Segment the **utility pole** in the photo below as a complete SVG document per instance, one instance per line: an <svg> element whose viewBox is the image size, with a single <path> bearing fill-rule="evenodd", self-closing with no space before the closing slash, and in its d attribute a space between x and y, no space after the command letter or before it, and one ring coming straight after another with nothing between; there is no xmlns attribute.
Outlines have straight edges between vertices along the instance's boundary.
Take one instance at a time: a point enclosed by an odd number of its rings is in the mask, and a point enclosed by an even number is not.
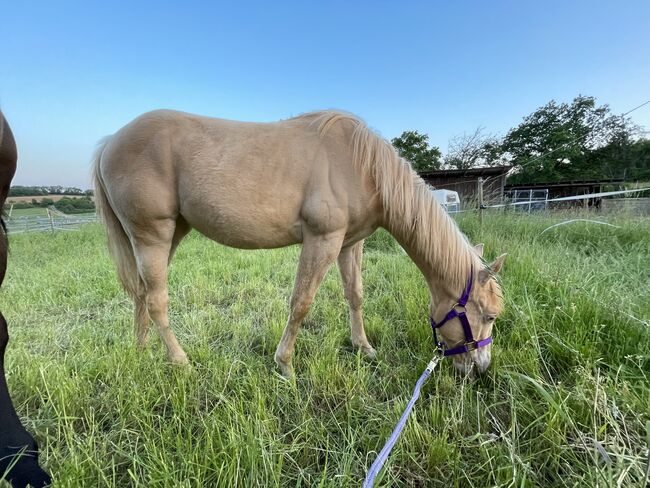
<svg viewBox="0 0 650 488"><path fill-rule="evenodd" d="M478 204L479 222L481 230L483 226L483 211L485 207L484 205L483 192L483 185L484 181L482 177L479 177L478 180L477 195L478 193Z"/></svg>
<svg viewBox="0 0 650 488"><path fill-rule="evenodd" d="M51 232L54 233L54 227L53 216L49 208L46 208L47 215L49 219L50 224Z"/></svg>

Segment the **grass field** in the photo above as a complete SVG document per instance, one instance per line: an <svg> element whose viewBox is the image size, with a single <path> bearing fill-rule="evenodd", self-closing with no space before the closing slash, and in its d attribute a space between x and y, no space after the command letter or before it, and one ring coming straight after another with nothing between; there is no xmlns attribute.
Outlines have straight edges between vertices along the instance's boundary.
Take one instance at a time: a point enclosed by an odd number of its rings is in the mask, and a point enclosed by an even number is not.
<svg viewBox="0 0 650 488"><path fill-rule="evenodd" d="M30 208L20 209L14 208L11 212L11 217L14 218L32 216L47 216L46 208ZM8 209L6 211L8 214Z"/></svg>
<svg viewBox="0 0 650 488"><path fill-rule="evenodd" d="M272 357L286 318L298 248L252 252L223 248L194 233L182 243L171 268L171 320L193 364L191 371L169 366L157 338L150 349L140 353L133 344L131 304L119 287L106 251L101 227L94 223L75 233L17 235L12 238L9 272L0 296L12 337L7 353L8 381L19 413L42 447L42 460L60 487L247 487L251 486L318 487L357 486L397 421L415 383L434 351L427 321L428 292L415 266L384 232L368 241L364 264L366 329L379 354L374 362L359 355L348 341L347 311L336 269L330 270L296 344L296 382L279 378ZM489 486L642 486L646 475L650 422L650 220L609 218L619 228L583 223L570 224L540 233L561 217L488 215L481 232L473 215L460 221L473 242L485 242L487 257L509 252L502 278L508 308L496 325L492 369L476 380L458 376L446 362L432 375L381 477L380 486L484 487Z"/></svg>

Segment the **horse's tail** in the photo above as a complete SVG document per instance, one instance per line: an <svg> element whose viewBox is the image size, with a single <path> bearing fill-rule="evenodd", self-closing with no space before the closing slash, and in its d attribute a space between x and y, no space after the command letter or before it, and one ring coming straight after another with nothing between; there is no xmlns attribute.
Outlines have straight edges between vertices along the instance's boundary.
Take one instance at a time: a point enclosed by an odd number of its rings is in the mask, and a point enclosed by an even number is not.
<svg viewBox="0 0 650 488"><path fill-rule="evenodd" d="M139 275L131 242L122 225L115 213L106 194L106 189L100 172L100 163L103 152L111 137L107 137L100 142L92 162L92 175L94 190L95 203L98 213L105 224L108 243L109 252L115 264L118 276L125 290L134 298L142 296L144 285Z"/></svg>

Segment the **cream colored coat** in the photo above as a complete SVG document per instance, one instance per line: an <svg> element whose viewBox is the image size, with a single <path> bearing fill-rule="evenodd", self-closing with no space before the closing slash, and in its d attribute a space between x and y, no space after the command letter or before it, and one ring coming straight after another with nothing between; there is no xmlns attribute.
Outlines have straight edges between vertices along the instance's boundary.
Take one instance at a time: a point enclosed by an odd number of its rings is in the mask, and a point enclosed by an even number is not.
<svg viewBox="0 0 650 488"><path fill-rule="evenodd" d="M391 145L372 132L357 117L337 112L317 112L274 123L252 123L210 118L162 109L142 115L100 144L93 167L97 203L107 226L109 246L123 284L134 299L136 332L140 345L146 344L150 318L156 324L172 361L185 364L188 359L168 325L167 267L180 240L193 228L219 243L243 249L277 248L302 242L303 247L291 302L291 312L274 358L286 376L293 374L291 361L298 329L329 266L337 259L350 309L352 342L371 356L376 354L363 332L361 266L363 239L382 226L394 235L422 271L432 293L431 313L438 318L445 314L463 289L471 269L475 270L477 284L467 307L475 338L487 337L502 306L500 288L469 244L406 161L398 157ZM456 359L456 366L466 370L476 363L482 371L490 363L490 351L487 347ZM442 329L442 336L452 345L463 340L461 327L457 322ZM500 269L503 258L493 264L493 271Z"/></svg>

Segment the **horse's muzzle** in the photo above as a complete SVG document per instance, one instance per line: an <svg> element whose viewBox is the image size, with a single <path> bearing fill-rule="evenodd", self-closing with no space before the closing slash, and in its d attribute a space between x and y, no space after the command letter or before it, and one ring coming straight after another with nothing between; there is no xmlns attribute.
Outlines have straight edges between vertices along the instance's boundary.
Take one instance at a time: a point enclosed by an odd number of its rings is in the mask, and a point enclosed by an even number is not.
<svg viewBox="0 0 650 488"><path fill-rule="evenodd" d="M480 373L484 373L489 367L491 363L491 344L471 351L467 353L457 355L453 359L453 365L458 371L464 374L468 374L473 371Z"/></svg>

